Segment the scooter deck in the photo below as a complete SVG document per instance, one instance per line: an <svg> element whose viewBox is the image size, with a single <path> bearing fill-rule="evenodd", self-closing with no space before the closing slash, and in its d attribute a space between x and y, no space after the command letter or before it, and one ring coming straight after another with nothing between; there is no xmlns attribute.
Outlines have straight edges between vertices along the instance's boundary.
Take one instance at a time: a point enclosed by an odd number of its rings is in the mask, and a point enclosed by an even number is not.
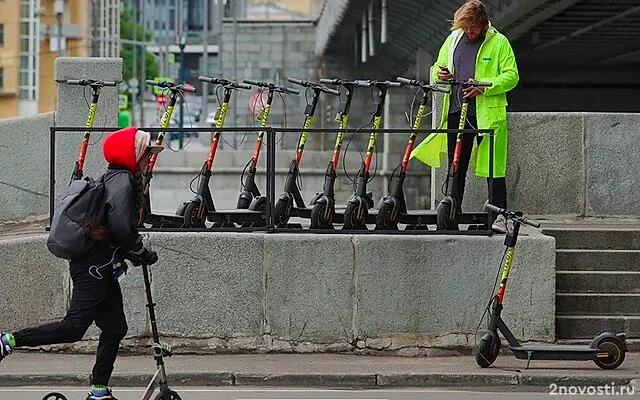
<svg viewBox="0 0 640 400"><path fill-rule="evenodd" d="M265 212L243 209L236 209L232 210L219 210L207 213L207 221L225 225L222 226L230 227L234 224L238 224L245 225L250 224L255 227L259 226L266 227L266 220L260 216ZM145 224L150 224L152 228L184 228L184 220L183 216L168 214L153 213L146 216L145 220Z"/></svg>
<svg viewBox="0 0 640 400"><path fill-rule="evenodd" d="M518 359L545 360L580 360L589 361L595 359L595 354L601 350L587 346L573 345L531 344L532 345L514 346L510 346L509 348Z"/></svg>

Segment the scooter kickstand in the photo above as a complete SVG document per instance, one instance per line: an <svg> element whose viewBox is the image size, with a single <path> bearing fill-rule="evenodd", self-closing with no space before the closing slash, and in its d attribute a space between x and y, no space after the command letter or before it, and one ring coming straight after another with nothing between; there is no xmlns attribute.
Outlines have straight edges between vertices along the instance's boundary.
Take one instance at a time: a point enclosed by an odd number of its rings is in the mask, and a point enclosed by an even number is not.
<svg viewBox="0 0 640 400"><path fill-rule="evenodd" d="M527 363L525 369L526 370L528 370L530 364L531 358L533 354L533 351L527 351Z"/></svg>

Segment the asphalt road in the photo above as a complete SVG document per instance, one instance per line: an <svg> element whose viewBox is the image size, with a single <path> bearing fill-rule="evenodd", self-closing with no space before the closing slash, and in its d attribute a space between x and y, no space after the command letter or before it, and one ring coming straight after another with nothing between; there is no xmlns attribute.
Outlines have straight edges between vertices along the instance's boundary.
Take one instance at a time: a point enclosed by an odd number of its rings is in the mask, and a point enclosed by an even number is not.
<svg viewBox="0 0 640 400"><path fill-rule="evenodd" d="M174 388L183 400L227 400L296 399L301 400L330 399L334 400L351 399L376 399L401 400L418 399L441 400L449 399L464 400L532 400L562 397L570 398L628 399L640 397L640 392L630 395L626 393L613 395L561 395L556 391L552 396L551 389L538 387L528 388L520 386L516 392L509 388L459 388L455 390L433 389L406 389L352 390L298 389L274 389L210 388L204 387ZM86 388L71 387L61 388L18 387L14 388L0 388L0 400L41 400L50 390L62 393L70 400L84 400L86 396ZM139 400L144 388L122 388L113 393L120 400ZM522 390L531 390L523 393ZM617 386L616 390L622 389Z"/></svg>

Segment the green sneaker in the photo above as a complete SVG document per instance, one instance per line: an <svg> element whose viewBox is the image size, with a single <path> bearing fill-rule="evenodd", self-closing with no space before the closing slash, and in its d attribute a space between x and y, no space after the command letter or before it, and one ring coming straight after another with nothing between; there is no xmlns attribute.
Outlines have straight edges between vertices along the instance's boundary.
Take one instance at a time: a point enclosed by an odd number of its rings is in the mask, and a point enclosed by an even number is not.
<svg viewBox="0 0 640 400"><path fill-rule="evenodd" d="M93 389L89 392L87 397L86 400L117 400L113 395L110 389L108 388L104 388L106 389Z"/></svg>
<svg viewBox="0 0 640 400"><path fill-rule="evenodd" d="M15 341L13 337L10 333L0 332L0 362L7 356L12 353L12 350L15 345Z"/></svg>

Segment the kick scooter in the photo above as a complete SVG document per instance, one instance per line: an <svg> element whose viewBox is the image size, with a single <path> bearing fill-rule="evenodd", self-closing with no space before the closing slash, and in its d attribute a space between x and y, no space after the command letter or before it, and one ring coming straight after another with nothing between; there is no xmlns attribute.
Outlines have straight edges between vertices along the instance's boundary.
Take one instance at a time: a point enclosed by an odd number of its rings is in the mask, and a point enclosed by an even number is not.
<svg viewBox="0 0 640 400"><path fill-rule="evenodd" d="M449 91L441 88L435 85L431 85L427 82L398 77L397 81L405 85L417 87L422 91L422 96L401 163L395 168L389 181L389 195L382 197L377 206L378 212L376 216L376 230L397 230L401 213L406 217L407 211L403 187L410 158L418 132L423 127L423 119L427 114L427 106L429 99L429 94L433 91L448 93Z"/></svg>
<svg viewBox="0 0 640 400"><path fill-rule="evenodd" d="M339 95L338 91L314 82L310 82L293 78L288 78L289 82L302 86L313 91L313 96L311 102L306 105L305 112L305 116L303 128L298 141L295 158L290 162L287 177L285 181L283 193L279 197L275 206L275 220L277 225L286 225L290 218L294 212L294 201L295 203L295 209L307 210L303 199L297 184L297 180L300 173L299 168L304 149L308 136L308 129L311 128L315 112L321 93Z"/></svg>
<svg viewBox="0 0 640 400"><path fill-rule="evenodd" d="M88 79L84 79L82 80L63 80L58 82L71 85L88 86L92 89L92 98L89 107L89 112L85 126L87 128L92 128L97 110L98 101L103 87L108 86L116 87L117 83L113 81L107 81ZM91 132L85 130L79 154L75 164L70 183L76 180L82 179L85 159L89 143Z"/></svg>
<svg viewBox="0 0 640 400"><path fill-rule="evenodd" d="M165 216L151 213L150 194L149 195L150 184L152 177L152 172L156 162L157 154L153 153L150 157L148 166L142 177L143 181L144 199L138 226L143 226L144 223L150 223L153 227L167 225L174 225L177 223L175 216ZM146 80L146 84L170 90L169 101L160 122L161 131L157 134L156 143L157 146L162 146L166 130L169 126L173 111L178 98L183 91L196 92L195 88L181 84L177 84L169 81L162 81Z"/></svg>
<svg viewBox="0 0 640 400"><path fill-rule="evenodd" d="M183 203L178 209L176 214L183 217L183 227L205 227L205 222L209 213L215 213L216 210L209 185L212 172L213 163L221 136L222 132L216 129L213 135L207 159L203 165L200 173L198 186L195 198L190 201ZM219 78L213 78L200 75L199 80L204 82L208 82L215 85L221 85L224 89L224 96L221 104L216 111L214 122L216 128L223 128L232 94L234 90L243 89L250 90L251 86L235 81Z"/></svg>
<svg viewBox="0 0 640 400"><path fill-rule="evenodd" d="M320 79L319 83L340 86L340 96L341 98L336 118L339 123L339 129L336 138L332 157L326 169L324 183L322 192L317 192L310 202L313 207L310 216L310 229L332 229L335 215L335 197L334 188L337 177L337 172L339 158L350 111L351 104L355 87L369 87L370 83L366 81L335 79Z"/></svg>
<svg viewBox="0 0 640 400"><path fill-rule="evenodd" d="M477 365L484 368L492 364L498 356L501 344L498 330L502 334L509 344L509 348L518 359L526 359L528 367L531 360L563 360L592 361L599 367L603 369L615 369L623 363L627 349L626 342L626 335L622 333L602 332L597 335L589 345L521 344L513 335L501 317L501 313L503 309L503 299L512 262L519 231L522 224L539 227L539 223L524 216L522 212L509 211L495 206L487 202L484 207L485 211L503 215L514 222L513 232L507 232L504 243L506 247L499 288L487 307L489 313L488 330L482 337L476 355L476 361Z"/></svg>
<svg viewBox="0 0 640 400"><path fill-rule="evenodd" d="M344 215L343 229L351 229L366 230L366 224L368 216L368 210L374 207L372 196L372 192L367 192L367 184L370 178L370 167L376 143L377 135L381 125L385 102L386 95L389 87L398 87L402 85L400 82L384 81L368 81L369 85L378 89L378 96L377 101L374 105L373 120L365 157L355 178L354 192L348 200Z"/></svg>
<svg viewBox="0 0 640 400"><path fill-rule="evenodd" d="M166 370L164 363L164 357L170 357L172 353L169 345L160 342L155 312L155 303L153 302L151 286L151 273L148 265L142 264L142 269L146 295L148 312L152 331L153 345L153 351L157 369L147 387L140 400L150 400L157 388L160 392L155 396L154 400L181 400L180 396L169 388ZM65 396L59 393L49 393L42 400L68 400Z"/></svg>
<svg viewBox="0 0 640 400"><path fill-rule="evenodd" d="M449 166L448 175L446 182L446 194L436 207L437 219L437 230L457 230L457 223L458 201L454 193L455 189L455 182L457 178L459 162L462 147L463 131L465 126L468 107L468 101L464 100L461 109L461 113L453 159ZM481 82L470 79L467 81L461 81L452 79L447 81L439 80L436 81L437 84L451 85L452 89L459 85L464 88L473 87L487 87L492 86L492 82Z"/></svg>
<svg viewBox="0 0 640 400"><path fill-rule="evenodd" d="M257 165L265 131L260 129L257 136L257 139L253 155L247 165L249 168L245 180L242 185L242 189L237 202L237 209L247 209L255 211L266 212L266 197L261 195L259 190L255 182L255 177L257 170ZM268 95L266 104L263 106L258 118L261 121L260 128L264 128L267 126L274 93L278 92L293 95L299 95L300 91L282 86L278 86L273 83L250 80L246 79L242 81L247 84L267 89Z"/></svg>

